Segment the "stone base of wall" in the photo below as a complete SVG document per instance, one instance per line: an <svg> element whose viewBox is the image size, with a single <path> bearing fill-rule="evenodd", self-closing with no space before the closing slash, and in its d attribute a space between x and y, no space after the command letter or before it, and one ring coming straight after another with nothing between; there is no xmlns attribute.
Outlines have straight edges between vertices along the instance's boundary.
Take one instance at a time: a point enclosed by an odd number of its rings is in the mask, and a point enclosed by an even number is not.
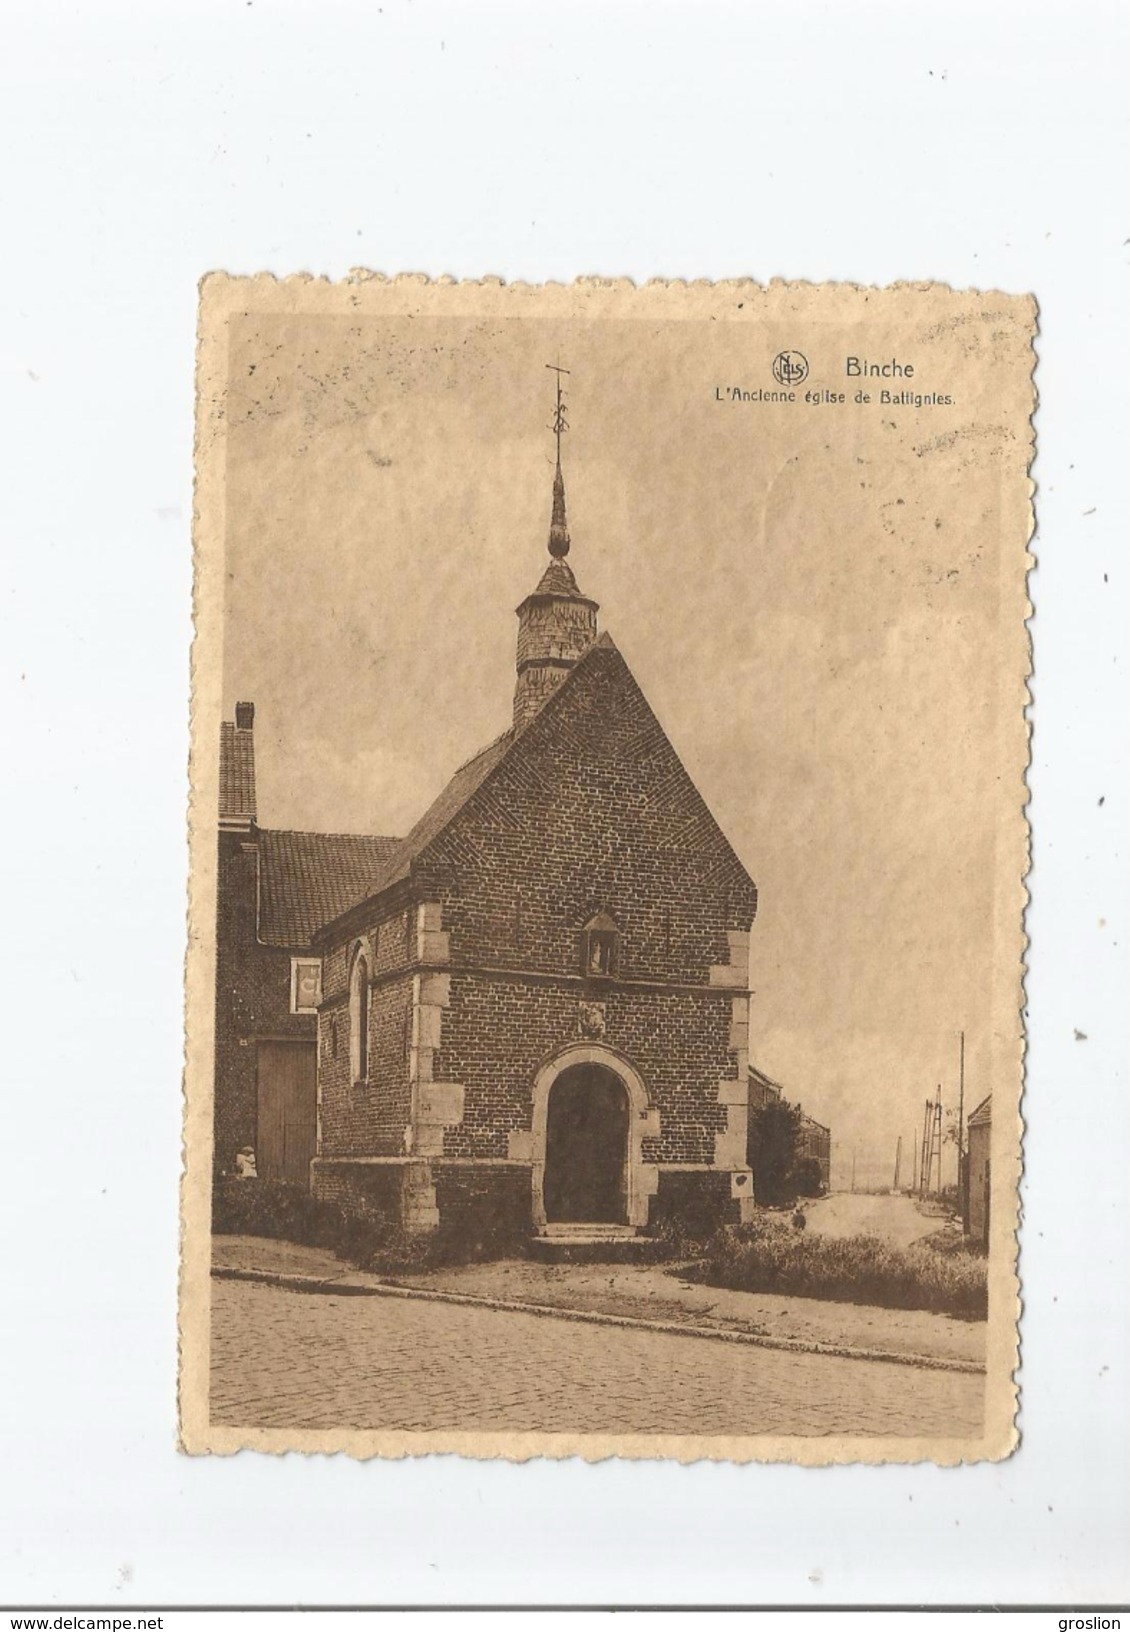
<svg viewBox="0 0 1130 1632"><path fill-rule="evenodd" d="M332 1201L353 1217L382 1220L414 1233L444 1228L477 1251L526 1240L531 1234L531 1167L527 1164L507 1164L406 1157L379 1159L321 1157L314 1160L311 1169L312 1191L318 1199Z"/></svg>
<svg viewBox="0 0 1130 1632"><path fill-rule="evenodd" d="M536 1233L532 1213L532 1165L524 1162L499 1162L411 1157L378 1159L319 1157L311 1163L312 1193L319 1199L334 1202L355 1218L379 1219L413 1233L440 1229L451 1232L476 1255L487 1251L503 1255L509 1245L518 1248ZM658 1191L649 1198L648 1235L671 1229L692 1236L707 1236L719 1227L743 1221L743 1199L734 1193L734 1175L728 1170L658 1169Z"/></svg>
<svg viewBox="0 0 1130 1632"><path fill-rule="evenodd" d="M376 1220L393 1225L402 1224L404 1215L404 1193L409 1176L407 1162L394 1159L383 1161L358 1161L345 1158L315 1158L311 1164L311 1190L316 1199L336 1204L353 1217Z"/></svg>
<svg viewBox="0 0 1130 1632"><path fill-rule="evenodd" d="M479 1165L436 1161L431 1163L441 1229L450 1229L475 1253L504 1253L509 1244L516 1248L529 1240L533 1230L531 1208L531 1167L527 1165Z"/></svg>
<svg viewBox="0 0 1130 1632"><path fill-rule="evenodd" d="M742 1200L733 1195L732 1175L729 1170L674 1170L660 1168L658 1193L651 1199L648 1228L649 1234L664 1230L679 1231L693 1237L706 1237L724 1225L736 1225L742 1221Z"/></svg>

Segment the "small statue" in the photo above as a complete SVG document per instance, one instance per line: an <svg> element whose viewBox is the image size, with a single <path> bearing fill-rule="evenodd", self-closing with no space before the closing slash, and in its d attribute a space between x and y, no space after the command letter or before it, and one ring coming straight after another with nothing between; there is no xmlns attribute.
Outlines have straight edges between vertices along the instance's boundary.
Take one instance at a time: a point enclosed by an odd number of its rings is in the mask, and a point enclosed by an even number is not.
<svg viewBox="0 0 1130 1632"><path fill-rule="evenodd" d="M251 1146L245 1146L235 1156L235 1176L240 1179L254 1179L258 1177L255 1152Z"/></svg>
<svg viewBox="0 0 1130 1632"><path fill-rule="evenodd" d="M582 1035L592 1038L601 1038L605 1035L606 1019L605 1008L603 1004L580 1002L578 1012L579 1025Z"/></svg>

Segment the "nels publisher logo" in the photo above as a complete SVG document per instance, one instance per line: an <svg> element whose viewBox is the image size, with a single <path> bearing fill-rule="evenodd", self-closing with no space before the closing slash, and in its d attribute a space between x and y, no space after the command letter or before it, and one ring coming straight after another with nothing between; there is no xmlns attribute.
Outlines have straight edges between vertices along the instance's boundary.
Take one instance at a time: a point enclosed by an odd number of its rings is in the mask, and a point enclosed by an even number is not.
<svg viewBox="0 0 1130 1632"><path fill-rule="evenodd" d="M801 384L807 377L809 370L808 360L801 352L793 350L783 350L773 359L772 372L775 379L780 385L792 388Z"/></svg>

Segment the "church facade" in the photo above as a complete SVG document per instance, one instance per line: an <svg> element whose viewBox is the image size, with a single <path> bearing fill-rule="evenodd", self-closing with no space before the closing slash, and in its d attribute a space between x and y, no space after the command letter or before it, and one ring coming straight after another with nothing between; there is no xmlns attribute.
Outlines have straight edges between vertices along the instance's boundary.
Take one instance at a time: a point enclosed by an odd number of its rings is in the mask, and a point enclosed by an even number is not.
<svg viewBox="0 0 1130 1632"><path fill-rule="evenodd" d="M610 635L597 632L597 603L581 592L570 566L561 461L555 475L548 565L518 610L516 685L510 728L461 767L405 839L350 840L348 881L336 870L338 907L307 896L324 858L275 883L274 894L300 904L279 934L291 936L276 976L314 961L319 983L310 1030L309 1182L316 1196L417 1232L437 1228L513 1236L599 1229L642 1233L672 1219L709 1226L750 1216L754 1198L747 1156L750 997L749 952L757 889L705 804ZM294 835L315 854L332 836ZM217 1129L227 1092L217 1077Z"/></svg>
<svg viewBox="0 0 1130 1632"><path fill-rule="evenodd" d="M311 1166L314 1191L355 1211L395 1215L411 1229L450 1225L535 1231L597 1223L641 1230L687 1213L716 1222L748 1216L753 1190L747 1159L750 934L757 889L695 788L611 637L597 632L597 604L582 593L569 566L563 479L557 465L547 570L518 610L516 687L511 728L461 768L391 857L380 886L314 936L323 965L318 1045L318 1153Z"/></svg>

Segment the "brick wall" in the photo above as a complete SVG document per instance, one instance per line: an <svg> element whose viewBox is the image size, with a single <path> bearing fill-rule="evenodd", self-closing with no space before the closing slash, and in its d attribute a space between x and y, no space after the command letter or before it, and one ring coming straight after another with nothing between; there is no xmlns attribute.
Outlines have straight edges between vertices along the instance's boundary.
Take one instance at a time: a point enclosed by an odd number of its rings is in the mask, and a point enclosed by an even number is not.
<svg viewBox="0 0 1130 1632"><path fill-rule="evenodd" d="M660 1174L658 1192L652 1200L649 1212L649 1230L656 1231L666 1225L677 1226L693 1236L705 1238L724 1225L737 1225L741 1220L740 1202L731 1195L729 1173L677 1172L665 1171Z"/></svg>
<svg viewBox="0 0 1130 1632"><path fill-rule="evenodd" d="M516 1248L530 1236L531 1176L529 1167L477 1168L434 1162L431 1167L439 1215L443 1228L453 1230L470 1251L479 1246L509 1244Z"/></svg>
<svg viewBox="0 0 1130 1632"><path fill-rule="evenodd" d="M463 1122L445 1131L445 1156L506 1157L509 1132L531 1128L531 1090L539 1064L563 1045L581 1040L577 1006L591 996L580 985L552 984L452 973L450 1006L434 1068L437 1079L463 1083L465 1091ZM594 995L605 1006L605 1034L599 1041L627 1055L641 1072L660 1115L660 1138L644 1140L645 1162L712 1162L715 1136L726 1126L726 1107L718 1103L719 1079L735 1076L735 1058L729 1051L731 993L637 992L609 988Z"/></svg>
<svg viewBox="0 0 1130 1632"><path fill-rule="evenodd" d="M321 1107L322 1152L325 1156L350 1154L397 1155L404 1152L404 1132L411 1114L407 1048L411 1018L412 977L404 975L372 986L369 1021L369 1080L355 1085L351 1079L349 1006L347 994L339 993L321 1008L318 1070Z"/></svg>
<svg viewBox="0 0 1130 1632"><path fill-rule="evenodd" d="M601 908L613 913L621 930L620 975L706 985L711 966L728 961L727 929L749 930L756 908L756 892L669 743L618 652L612 647L595 649L524 733L517 748L420 859L417 867L422 889L441 888L454 961L570 973L579 970L581 928Z"/></svg>
<svg viewBox="0 0 1130 1632"><path fill-rule="evenodd" d="M312 1165L311 1180L313 1193L318 1199L335 1203L352 1216L384 1220L397 1225L403 1215L403 1193L407 1177L406 1168L399 1164L359 1164L347 1162L336 1163L331 1159L317 1158Z"/></svg>
<svg viewBox="0 0 1130 1632"><path fill-rule="evenodd" d="M361 937L367 940L371 955L371 974L377 978L390 972L402 970L414 955L414 940L407 911L401 909L374 915L363 927L327 949L323 962L322 988L324 1001L347 998L350 962L353 949Z"/></svg>

